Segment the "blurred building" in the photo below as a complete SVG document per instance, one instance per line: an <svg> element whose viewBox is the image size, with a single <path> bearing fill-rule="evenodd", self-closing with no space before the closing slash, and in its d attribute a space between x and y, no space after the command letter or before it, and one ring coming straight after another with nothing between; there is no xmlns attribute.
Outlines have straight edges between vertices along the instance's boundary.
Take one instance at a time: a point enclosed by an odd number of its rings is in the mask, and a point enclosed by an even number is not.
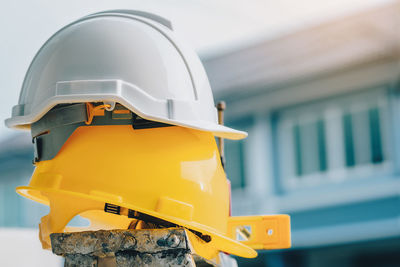
<svg viewBox="0 0 400 267"><path fill-rule="evenodd" d="M1 142L0 145L0 266L30 266L34 267L57 266L63 266L63 262L62 258L42 249L38 236L38 226L41 217L47 214L49 210L48 207L29 200L16 194L15 187L28 184L33 170L32 159L33 149L29 133L19 133L14 136Z"/></svg>
<svg viewBox="0 0 400 267"><path fill-rule="evenodd" d="M226 141L227 164L226 168L233 187L233 215L287 213L292 217L293 249L285 251L261 252L256 260L240 260L241 266L400 266L400 38L400 5L396 3L360 14L344 18L275 39L253 44L234 51L203 58L216 97L227 102L226 121L230 126L248 131L249 137L242 141ZM29 134L19 134L0 143L0 227L37 227L41 217L48 212L48 208L20 197L15 192L15 186L28 184L33 168L31 162L33 154Z"/></svg>
<svg viewBox="0 0 400 267"><path fill-rule="evenodd" d="M226 169L233 186L233 211L235 215L252 214L287 213L292 217L293 250L266 254L254 261L248 261L247 265L285 266L400 266L400 99L400 6L398 2L388 6L337 20L275 39L250 45L244 48L203 59L216 97L227 102L226 120L230 126L248 131L249 137L241 142L227 141L226 147L227 159Z"/></svg>
<svg viewBox="0 0 400 267"><path fill-rule="evenodd" d="M36 203L20 196L15 191L15 187L28 184L34 168L32 162L33 148L30 135L27 131L24 133L19 133L12 137L3 141L0 145L0 227L37 227L41 217L48 213L48 207Z"/></svg>

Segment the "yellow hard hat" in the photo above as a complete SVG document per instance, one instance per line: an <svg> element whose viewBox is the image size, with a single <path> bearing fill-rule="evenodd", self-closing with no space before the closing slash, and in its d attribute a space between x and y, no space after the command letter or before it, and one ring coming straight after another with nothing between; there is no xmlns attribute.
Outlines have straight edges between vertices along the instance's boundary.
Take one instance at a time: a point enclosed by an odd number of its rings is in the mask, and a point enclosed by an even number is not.
<svg viewBox="0 0 400 267"><path fill-rule="evenodd" d="M50 206L50 213L41 219L40 236L43 246L49 248L49 234L55 232L72 231L65 227L71 219L78 214L91 220L90 230L103 229L128 228L133 221L144 218L150 218L187 228L195 233L207 243L221 251L244 257L254 257L258 254L251 248L229 237L227 228L229 215L229 185L222 167L218 150L212 133L175 126L136 130L130 125L103 125L99 124L80 124L67 139L53 159L35 162L36 167L29 185L16 188L18 193L28 198ZM51 130L38 134L45 137ZM114 110L115 115L124 113ZM213 255L202 255L209 258Z"/></svg>

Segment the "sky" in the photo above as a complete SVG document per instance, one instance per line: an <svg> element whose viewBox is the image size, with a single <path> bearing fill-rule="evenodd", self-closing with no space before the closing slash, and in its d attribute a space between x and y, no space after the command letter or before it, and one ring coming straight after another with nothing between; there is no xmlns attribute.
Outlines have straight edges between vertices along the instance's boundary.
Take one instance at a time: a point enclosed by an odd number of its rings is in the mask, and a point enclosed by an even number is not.
<svg viewBox="0 0 400 267"><path fill-rule="evenodd" d="M149 0L145 1L131 0L61 0L57 1L49 0L8 0L0 0L0 8L2 12L0 19L0 93L0 141L14 132L4 126L4 120L10 116L12 106L17 104L20 89L26 71L34 55L45 41L56 31L67 24L79 18L94 12L113 9L133 9L151 12L163 16L171 21L176 32L203 57L208 57L240 48L259 41L273 38L343 16L390 2L394 0L340 0L330 1L308 0L210 0Z"/></svg>

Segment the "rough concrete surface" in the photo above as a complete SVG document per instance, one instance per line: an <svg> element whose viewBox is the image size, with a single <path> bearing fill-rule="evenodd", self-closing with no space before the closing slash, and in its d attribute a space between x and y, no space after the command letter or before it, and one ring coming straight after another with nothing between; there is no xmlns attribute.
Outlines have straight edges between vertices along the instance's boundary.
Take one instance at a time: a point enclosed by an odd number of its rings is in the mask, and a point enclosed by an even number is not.
<svg viewBox="0 0 400 267"><path fill-rule="evenodd" d="M186 230L181 228L168 228L164 229L116 230L104 231L106 230L69 233L57 233L51 234L52 251L56 254L65 257L65 266L70 267L75 266L90 267L144 266L196 266L193 257L186 234Z"/></svg>

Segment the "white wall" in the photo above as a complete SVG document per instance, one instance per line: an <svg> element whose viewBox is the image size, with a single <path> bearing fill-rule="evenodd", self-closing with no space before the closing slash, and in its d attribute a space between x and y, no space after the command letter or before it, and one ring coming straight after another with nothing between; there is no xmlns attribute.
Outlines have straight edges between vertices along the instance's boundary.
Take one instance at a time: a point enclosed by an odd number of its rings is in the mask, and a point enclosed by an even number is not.
<svg viewBox="0 0 400 267"><path fill-rule="evenodd" d="M34 267L52 267L63 266L63 261L62 257L56 256L50 251L42 249L38 235L38 229L8 228L0 228L0 266L11 267L21 267L25 266Z"/></svg>

